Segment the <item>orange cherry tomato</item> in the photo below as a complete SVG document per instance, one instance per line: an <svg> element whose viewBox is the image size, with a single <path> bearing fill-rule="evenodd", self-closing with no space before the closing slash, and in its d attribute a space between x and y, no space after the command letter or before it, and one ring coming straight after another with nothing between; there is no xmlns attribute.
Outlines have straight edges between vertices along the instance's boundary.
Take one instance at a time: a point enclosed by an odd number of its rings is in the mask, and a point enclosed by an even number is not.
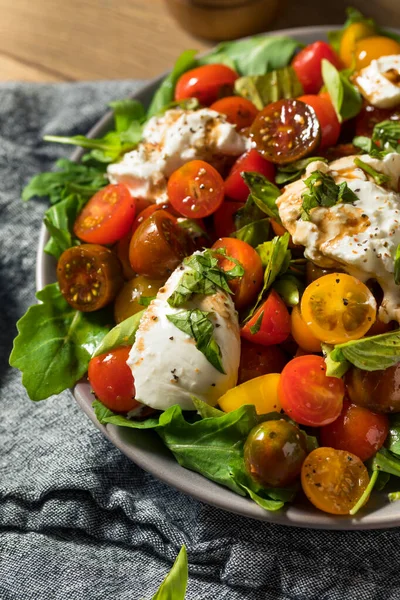
<svg viewBox="0 0 400 600"><path fill-rule="evenodd" d="M293 308L291 315L291 332L294 339L301 348L309 353L321 353L321 341L315 337L308 326L302 318L299 306L298 305Z"/></svg>
<svg viewBox="0 0 400 600"><path fill-rule="evenodd" d="M233 300L237 309L239 310L250 304L256 297L261 288L263 280L263 270L261 260L257 252L250 245L243 241L233 238L220 238L213 244L212 248L217 249L222 248L226 250L226 254L237 260L241 264L244 269L244 275L239 278L231 280L229 284L234 294ZM220 267L225 270L230 270L235 266L228 258L220 257L219 262Z"/></svg>
<svg viewBox="0 0 400 600"><path fill-rule="evenodd" d="M208 106L223 96L231 95L234 84L239 75L232 69L222 64L211 64L209 65L204 65L188 71L179 78L175 90L175 100L180 101L189 98L197 98L202 105Z"/></svg>
<svg viewBox="0 0 400 600"><path fill-rule="evenodd" d="M382 447L389 432L389 420L386 415L374 413L366 408L352 404L348 400L344 400L342 412L336 420L320 429L320 440L322 445L341 450L345 450L354 454L360 458L363 462L370 458Z"/></svg>
<svg viewBox="0 0 400 600"><path fill-rule="evenodd" d="M300 100L313 108L315 112L321 128L321 138L319 148L321 149L328 148L336 144L340 135L341 127L331 100L328 93L325 93L317 95L305 95L298 98Z"/></svg>
<svg viewBox="0 0 400 600"><path fill-rule="evenodd" d="M249 195L249 189L241 175L244 172L256 172L266 177L269 181L274 182L275 172L275 168L273 164L267 160L255 149L252 149L247 152L238 158L232 167L228 176L225 181L225 194L231 199L241 202L246 202Z"/></svg>
<svg viewBox="0 0 400 600"><path fill-rule="evenodd" d="M111 351L98 356L91 359L88 368L88 376L90 384L97 398L108 408L116 412L128 412L139 405L135 398L135 391L133 375L126 361L129 357L130 347L120 347Z"/></svg>
<svg viewBox="0 0 400 600"><path fill-rule="evenodd" d="M132 225L135 214L135 201L132 197L127 187L123 184L110 184L96 193L88 202L77 217L73 227L73 231L77 237L85 242L96 244L113 244L128 233Z"/></svg>
<svg viewBox="0 0 400 600"><path fill-rule="evenodd" d="M322 357L314 355L305 355L293 359L285 366L282 372L279 387L279 396L283 410L293 419L300 424L315 427L326 425L338 418L342 409L344 393L344 382L338 378L326 376L326 364Z"/></svg>
<svg viewBox="0 0 400 600"><path fill-rule="evenodd" d="M314 450L306 457L301 470L301 481L303 490L310 501L317 508L327 513L341 515L349 514L351 509L355 506L368 486L369 480L368 472L365 466L357 456L346 451L331 448L321 447Z"/></svg>
<svg viewBox="0 0 400 600"><path fill-rule="evenodd" d="M373 36L362 39L355 44L356 70L359 70L369 65L373 60L378 59L383 56L396 55L400 54L400 44L393 39L383 36Z"/></svg>
<svg viewBox="0 0 400 600"><path fill-rule="evenodd" d="M290 333L290 316L286 306L281 298L276 291L271 290L268 297L265 301L255 312L249 321L245 324L241 330L241 336L249 341L267 346L278 344L284 342L288 337Z"/></svg>
<svg viewBox="0 0 400 600"><path fill-rule="evenodd" d="M168 180L168 195L170 202L175 209L182 215L189 218L202 218L210 215L216 211L222 203L224 198L224 183L222 177L214 167L208 163L200 160L195 160L187 163L174 172Z"/></svg>
<svg viewBox="0 0 400 600"><path fill-rule="evenodd" d="M373 26L365 22L355 22L345 28L341 37L339 55L344 65L348 68L352 67L355 56L356 44L362 39L373 36L376 31Z"/></svg>
<svg viewBox="0 0 400 600"><path fill-rule="evenodd" d="M226 115L228 121L236 126L238 130L250 127L258 113L259 112L255 105L249 100L238 96L229 96L216 101L209 107L212 109L222 114Z"/></svg>
<svg viewBox="0 0 400 600"><path fill-rule="evenodd" d="M241 351L238 378L238 383L240 384L252 379L272 373L280 373L285 365L289 360L281 348L277 345L266 346L264 345L253 343L242 337L241 342Z"/></svg>

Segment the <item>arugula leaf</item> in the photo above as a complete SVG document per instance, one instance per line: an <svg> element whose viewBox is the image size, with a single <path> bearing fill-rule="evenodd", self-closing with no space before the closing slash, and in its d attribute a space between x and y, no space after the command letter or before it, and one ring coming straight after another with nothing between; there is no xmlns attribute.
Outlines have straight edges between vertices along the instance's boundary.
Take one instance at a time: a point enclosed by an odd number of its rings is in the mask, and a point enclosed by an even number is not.
<svg viewBox="0 0 400 600"><path fill-rule="evenodd" d="M221 373L225 374L222 363L222 356L220 348L213 336L214 328L212 323L208 318L214 313L208 313L199 309L192 309L179 311L178 313L166 315L167 319L172 322L175 326L195 340L197 349L202 352L210 364Z"/></svg>
<svg viewBox="0 0 400 600"><path fill-rule="evenodd" d="M350 515L354 516L364 505L368 500L371 493L377 481L378 477L378 471L373 471L368 484L362 495L354 506L349 512Z"/></svg>
<svg viewBox="0 0 400 600"><path fill-rule="evenodd" d="M396 414L391 417L390 422L390 428L388 437L385 443L389 451L400 456L400 414Z"/></svg>
<svg viewBox="0 0 400 600"><path fill-rule="evenodd" d="M373 471L382 471L391 475L395 476L400 477L400 457L397 457L384 447L382 447L369 462L370 465Z"/></svg>
<svg viewBox="0 0 400 600"><path fill-rule="evenodd" d="M44 218L44 222L51 237L45 246L44 251L58 259L64 251L73 246L80 244L79 240L73 236L72 229L77 216L87 202L87 198L79 194L71 194L70 196L49 208L45 213Z"/></svg>
<svg viewBox="0 0 400 600"><path fill-rule="evenodd" d="M276 205L276 200L281 194L279 188L269 181L266 177L255 172L245 172L241 174L250 191L251 197L254 202L260 210L280 223L280 218L278 209Z"/></svg>
<svg viewBox="0 0 400 600"><path fill-rule="evenodd" d="M386 369L400 362L400 329L391 332L344 343L335 346L330 355L334 361L339 362L346 360L362 370L371 371Z"/></svg>
<svg viewBox="0 0 400 600"><path fill-rule="evenodd" d="M136 121L142 122L145 117L145 111L142 103L135 99L124 99L110 102L109 105L113 110L115 127L116 131L120 133L127 131L132 123Z"/></svg>
<svg viewBox="0 0 400 600"><path fill-rule="evenodd" d="M337 185L331 176L316 169L308 178L304 180L304 184L310 189L302 193L302 208L301 219L305 221L310 221L310 213L312 209L320 206L327 207L331 207L339 202L348 203L352 203L358 199L355 193L348 187L347 182L343 182Z"/></svg>
<svg viewBox="0 0 400 600"><path fill-rule="evenodd" d="M323 353L325 358L326 370L326 376L331 377L342 378L345 373L347 372L350 367L350 363L346 360L342 360L336 361L332 358L332 351L334 350L334 346L328 344L322 343L321 345Z"/></svg>
<svg viewBox="0 0 400 600"><path fill-rule="evenodd" d="M57 284L50 284L35 295L41 303L31 306L26 313L17 323L18 334L14 341L14 345L10 358L10 365L22 371L22 380L30 398L35 401L44 399L73 386L86 372L92 353L109 330L109 311L102 310L95 313L85 313L73 310L64 299Z"/></svg>
<svg viewBox="0 0 400 600"><path fill-rule="evenodd" d="M293 67L288 66L283 68L274 70L262 75L249 75L238 78L235 82L235 92L239 95L249 100L260 110L261 110L268 104L284 98L295 98L303 94L303 88Z"/></svg>
<svg viewBox="0 0 400 600"><path fill-rule="evenodd" d="M186 549L185 545L183 545L170 571L164 580L157 592L152 598L152 600L184 600L188 581L188 562Z"/></svg>
<svg viewBox="0 0 400 600"><path fill-rule="evenodd" d="M232 474L238 484L255 503L265 510L274 512L282 508L285 503L293 500L298 491L298 485L291 488L264 488L256 483L246 472L244 467L243 460L236 460L231 463Z"/></svg>
<svg viewBox="0 0 400 600"><path fill-rule="evenodd" d="M322 59L322 74L324 83L330 96L339 121L347 120L355 116L360 112L362 105L362 98L360 92L350 82L347 75L343 72L339 72L327 59Z"/></svg>
<svg viewBox="0 0 400 600"><path fill-rule="evenodd" d="M354 160L354 164L365 172L371 176L378 185L382 185L388 182L391 178L387 175L377 171L372 167L360 159L357 156Z"/></svg>
<svg viewBox="0 0 400 600"><path fill-rule="evenodd" d="M134 344L137 330L144 312L144 310L129 317L111 329L104 337L101 342L95 350L93 356L99 356L99 355L110 351L121 346L130 346Z"/></svg>
<svg viewBox="0 0 400 600"><path fill-rule="evenodd" d="M253 247L256 247L261 244L268 239L270 224L269 218L264 218L250 223L244 226L235 232L231 234L231 236L243 241L244 241Z"/></svg>
<svg viewBox="0 0 400 600"><path fill-rule="evenodd" d="M316 161L320 161L327 162L325 158L319 157L307 157L309 158L301 159L287 165L279 166L275 177L275 181L278 185L282 185L296 180L300 178L304 173L306 169L309 164Z"/></svg>
<svg viewBox="0 0 400 600"><path fill-rule="evenodd" d="M94 400L92 404L96 417L100 423L104 425L109 424L135 429L152 429L156 430L159 426L159 417L149 417L143 420L137 420L129 419L123 415L115 413L106 407L98 400Z"/></svg>

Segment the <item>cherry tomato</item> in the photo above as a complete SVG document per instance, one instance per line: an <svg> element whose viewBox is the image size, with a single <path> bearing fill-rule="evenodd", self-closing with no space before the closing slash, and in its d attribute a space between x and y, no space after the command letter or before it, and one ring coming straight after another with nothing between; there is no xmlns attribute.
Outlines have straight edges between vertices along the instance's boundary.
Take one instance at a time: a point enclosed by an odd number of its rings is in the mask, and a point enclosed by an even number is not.
<svg viewBox="0 0 400 600"><path fill-rule="evenodd" d="M337 344L363 337L376 319L376 302L373 295L366 285L354 277L343 273L333 273L319 278L307 287L302 297L301 304L301 315L315 337L326 343Z"/></svg>
<svg viewBox="0 0 400 600"><path fill-rule="evenodd" d="M307 455L306 440L304 433L297 427L283 419L262 422L251 431L244 445L244 461L247 472L259 483L264 486L279 487L290 485L300 474L302 465Z"/></svg>
<svg viewBox="0 0 400 600"><path fill-rule="evenodd" d="M116 412L128 412L140 404L135 399L135 392L134 381L131 370L126 362L129 356L130 347L120 347L109 352L100 355L91 359L88 368L88 376L90 384L97 398L108 408Z"/></svg>
<svg viewBox="0 0 400 600"><path fill-rule="evenodd" d="M268 346L278 344L284 341L288 338L291 329L290 316L286 306L276 291L272 290L265 301L255 312L249 321L245 324L241 330L241 336L249 341Z"/></svg>
<svg viewBox="0 0 400 600"><path fill-rule="evenodd" d="M373 60L378 59L383 56L396 55L400 54L400 44L393 39L383 36L373 36L359 40L355 45L356 70L359 70L369 65Z"/></svg>
<svg viewBox="0 0 400 600"><path fill-rule="evenodd" d="M309 353L321 353L321 341L315 337L308 326L302 318L299 306L298 305L293 308L291 315L291 332L294 339L301 348Z"/></svg>
<svg viewBox="0 0 400 600"><path fill-rule="evenodd" d="M227 116L227 121L237 126L238 131L239 130L249 127L253 122L258 112L258 110L254 104L250 100L237 96L229 96L216 101L209 108Z"/></svg>
<svg viewBox="0 0 400 600"><path fill-rule="evenodd" d="M342 412L336 420L330 424L320 429L320 437L321 445L330 447L341 450L345 450L354 454L360 458L363 462L370 458L382 447L389 432L389 421L387 415L377 414L365 408L352 404L348 400L344 400Z"/></svg>
<svg viewBox="0 0 400 600"><path fill-rule="evenodd" d="M274 219L270 217L270 224L275 235L280 237L284 235L287 231L283 225ZM293 241L292 236L290 236L289 241L289 248L301 248L301 246L294 244Z"/></svg>
<svg viewBox="0 0 400 600"><path fill-rule="evenodd" d="M337 419L342 409L344 393L344 384L341 379L326 376L326 366L323 358L315 355L305 355L293 359L282 370L278 393L283 410L293 419L300 424L315 427L326 425Z"/></svg>
<svg viewBox="0 0 400 600"><path fill-rule="evenodd" d="M233 300L237 309L239 310L250 304L256 297L261 288L263 280L263 270L261 260L257 252L250 245L243 241L233 238L220 238L213 244L212 248L217 249L222 248L226 250L226 254L237 260L241 264L244 269L244 275L239 278L231 280L229 284L234 294ZM221 257L218 262L221 269L228 270L232 269L235 265L228 258Z"/></svg>
<svg viewBox="0 0 400 600"><path fill-rule="evenodd" d="M355 60L356 43L361 40L368 37L373 36L375 32L375 28L371 25L365 22L355 22L348 26L343 32L341 37L339 55L341 60L345 67L349 68L352 67Z"/></svg>
<svg viewBox="0 0 400 600"><path fill-rule="evenodd" d="M266 414L272 412L279 412L281 408L278 396L278 386L280 375L279 373L270 373L247 381L227 391L224 395L219 398L218 403L221 409L225 412L231 412L246 404L250 404L255 406L257 414Z"/></svg>
<svg viewBox="0 0 400 600"><path fill-rule="evenodd" d="M321 447L314 450L306 457L301 470L301 481L303 490L311 503L320 510L332 514L342 515L349 514L351 509L355 506L368 486L369 480L367 469L360 459L355 455L342 450L336 450L332 448Z"/></svg>
<svg viewBox="0 0 400 600"><path fill-rule="evenodd" d="M368 336L372 336L379 335L392 331L398 327L398 325L396 321L390 321L389 323L385 323L381 320L377 319L368 331Z"/></svg>
<svg viewBox="0 0 400 600"><path fill-rule="evenodd" d="M251 127L251 134L256 144L257 150L266 158L275 163L284 164L298 160L313 152L318 147L320 139L320 126L314 110L302 101L291 99L283 99L268 105L259 113Z"/></svg>
<svg viewBox="0 0 400 600"><path fill-rule="evenodd" d="M336 271L332 269L328 269L322 268L318 266L314 263L308 259L306 266L306 278L307 284L311 283L325 275L333 273L336 273Z"/></svg>
<svg viewBox="0 0 400 600"><path fill-rule="evenodd" d="M132 268L136 273L150 278L159 279L166 279L182 261L184 257L189 255L193 252L194 246L188 234L176 224L176 219L164 210L157 210L138 227L130 241L129 258Z"/></svg>
<svg viewBox="0 0 400 600"><path fill-rule="evenodd" d="M141 212L147 207L152 205L152 203L150 200L143 198L137 198L135 199L136 207L136 213L137 215Z"/></svg>
<svg viewBox="0 0 400 600"><path fill-rule="evenodd" d="M216 237L219 238L229 237L236 229L234 220L234 216L244 205L244 203L238 202L224 201L221 205L213 215L214 229Z"/></svg>
<svg viewBox="0 0 400 600"><path fill-rule="evenodd" d="M400 363L395 365L384 370L370 371L366 371L353 367L346 373L345 378L346 392L351 402L358 405L379 413L400 413Z"/></svg>
<svg viewBox="0 0 400 600"><path fill-rule="evenodd" d="M224 198L224 183L222 177L212 165L200 160L194 160L185 164L173 173L168 181L168 195L170 202L175 209L182 215L189 218L202 218L210 215L216 211L222 203Z"/></svg>
<svg viewBox="0 0 400 600"><path fill-rule="evenodd" d="M263 375L271 373L280 373L288 360L285 354L278 345L268 346L252 343L242 337L241 342L241 352L238 377L238 383L240 384Z"/></svg>
<svg viewBox="0 0 400 600"><path fill-rule="evenodd" d="M267 160L255 149L252 149L247 152L238 158L232 167L228 176L225 182L225 193L228 197L240 202L246 202L249 194L249 189L242 177L240 173L247 172L256 172L266 177L269 181L274 182L275 172L275 168L273 164Z"/></svg>
<svg viewBox="0 0 400 600"><path fill-rule="evenodd" d="M400 121L400 107L389 109L384 109L375 107L365 102L360 112L356 118L356 130L355 132L357 136L362 136L371 137L375 125L385 120Z"/></svg>
<svg viewBox="0 0 400 600"><path fill-rule="evenodd" d="M100 245L88 244L72 247L63 252L57 263L57 277L61 293L65 299L74 309L85 312L90 312L98 310L111 302L115 297L123 283L121 264L115 254L110 250Z"/></svg>
<svg viewBox="0 0 400 600"><path fill-rule="evenodd" d="M312 107L315 112L320 125L321 131L320 149L327 148L333 146L337 143L340 134L341 128L337 115L328 93L324 93L319 95L305 95L298 98L301 101Z"/></svg>
<svg viewBox="0 0 400 600"><path fill-rule="evenodd" d="M132 230L122 238L118 241L115 247L115 251L120 262L122 267L122 272L124 279L128 281L132 279L136 275L132 268L130 264L129 257L129 249L130 243L132 236Z"/></svg>
<svg viewBox="0 0 400 600"><path fill-rule="evenodd" d="M174 208L168 203L164 204L152 204L144 209L139 213L137 215L133 223L132 229L132 233L134 233L141 223L142 223L155 212L159 210L163 210L168 212L174 219L176 223L176 217L180 216L180 214L176 212Z"/></svg>
<svg viewBox="0 0 400 600"><path fill-rule="evenodd" d="M132 197L127 187L123 184L110 184L96 193L88 202L78 216L74 224L73 229L75 234L79 239L89 243L100 244L113 244L128 233L132 225L135 214L135 201Z"/></svg>
<svg viewBox="0 0 400 600"><path fill-rule="evenodd" d="M324 58L331 63L339 70L342 66L339 58L330 45L322 41L318 41L311 44L300 51L292 61L292 65L303 87L305 94L315 94L319 92L323 84L321 63Z"/></svg>
<svg viewBox="0 0 400 600"><path fill-rule="evenodd" d="M234 85L238 75L234 70L222 64L211 64L195 68L184 73L178 80L175 90L175 100L178 101L188 98L197 98L202 105L208 106L223 96L231 95Z"/></svg>
<svg viewBox="0 0 400 600"><path fill-rule="evenodd" d="M151 297L156 296L158 291L165 281L163 280L156 280L141 276L136 276L130 281L126 282L115 299L114 310L114 315L116 323L120 323L129 317L143 310L145 306L139 302L141 298Z"/></svg>

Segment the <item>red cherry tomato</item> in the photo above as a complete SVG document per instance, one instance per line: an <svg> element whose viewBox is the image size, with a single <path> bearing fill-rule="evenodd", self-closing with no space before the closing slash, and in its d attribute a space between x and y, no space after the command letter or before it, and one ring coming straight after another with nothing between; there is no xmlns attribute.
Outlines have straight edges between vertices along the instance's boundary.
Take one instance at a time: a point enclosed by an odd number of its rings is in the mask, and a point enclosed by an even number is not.
<svg viewBox="0 0 400 600"><path fill-rule="evenodd" d="M89 361L88 374L89 381L97 398L108 408L116 412L128 412L140 404L134 399L135 393L134 380L130 369L126 362L129 355L130 347L120 347L111 351L93 358Z"/></svg>
<svg viewBox="0 0 400 600"><path fill-rule="evenodd" d="M237 96L229 96L216 101L209 107L212 109L222 114L226 115L228 121L236 126L239 131L250 126L254 120L258 113L258 109L256 107L250 100Z"/></svg>
<svg viewBox="0 0 400 600"><path fill-rule="evenodd" d="M280 373L288 360L285 354L278 345L268 346L252 343L242 338L241 341L241 350L238 379L238 384L240 384L260 376L272 373Z"/></svg>
<svg viewBox="0 0 400 600"><path fill-rule="evenodd" d="M269 181L274 182L275 170L274 165L263 157L256 149L252 149L239 157L232 167L230 172L225 182L225 193L228 197L240 202L245 202L249 194L249 189L241 175L242 172L256 172L266 177Z"/></svg>
<svg viewBox="0 0 400 600"><path fill-rule="evenodd" d="M237 211L245 205L241 202L230 202L224 201L222 204L213 215L214 227L216 237L219 238L229 237L236 229L234 221L234 216Z"/></svg>
<svg viewBox="0 0 400 600"><path fill-rule="evenodd" d="M345 450L354 454L360 458L363 462L370 458L382 447L389 432L389 420L386 415L374 413L366 408L352 404L348 400L344 400L342 412L337 419L320 430L320 437L321 445L331 447L340 450Z"/></svg>
<svg viewBox="0 0 400 600"><path fill-rule="evenodd" d="M241 336L249 341L267 346L278 344L286 340L290 334L291 328L290 316L286 306L278 294L273 289L266 300L256 311L250 320L244 326L241 330Z"/></svg>
<svg viewBox="0 0 400 600"><path fill-rule="evenodd" d="M357 136L362 136L371 137L375 125L385 120L399 121L400 117L400 108L399 106L389 109L377 108L365 102L360 112L355 119L356 127L355 132Z"/></svg>
<svg viewBox="0 0 400 600"><path fill-rule="evenodd" d="M184 73L178 80L175 90L175 100L178 101L188 98L197 98L202 105L209 106L219 98L232 94L234 83L238 76L236 72L227 66L220 64L211 64L195 68Z"/></svg>
<svg viewBox="0 0 400 600"><path fill-rule="evenodd" d="M123 184L110 184L96 193L88 202L78 216L74 224L73 230L75 234L79 239L88 243L97 244L113 244L129 232L135 216L135 201L132 197L127 187Z"/></svg>
<svg viewBox="0 0 400 600"><path fill-rule="evenodd" d="M329 94L325 93L318 95L305 95L298 98L300 100L313 108L320 124L321 132L320 149L327 148L336 144L340 134L341 127L337 117L336 112L331 101Z"/></svg>
<svg viewBox="0 0 400 600"><path fill-rule="evenodd" d="M303 87L305 94L317 94L323 84L321 64L324 58L333 64L339 70L342 66L339 58L329 44L322 41L318 41L311 44L299 52L292 62L292 65Z"/></svg>
<svg viewBox="0 0 400 600"><path fill-rule="evenodd" d="M182 215L189 218L202 218L210 215L216 211L222 203L224 198L224 183L222 177L212 165L200 160L194 160L185 164L173 173L168 180L168 194L169 200L173 207Z"/></svg>
<svg viewBox="0 0 400 600"><path fill-rule="evenodd" d="M293 359L283 369L278 389L278 394L283 410L298 423L306 426L319 427L329 424L337 419L342 409L344 393L344 382L338 378L326 376L326 364L322 357L314 355L305 355Z"/></svg>

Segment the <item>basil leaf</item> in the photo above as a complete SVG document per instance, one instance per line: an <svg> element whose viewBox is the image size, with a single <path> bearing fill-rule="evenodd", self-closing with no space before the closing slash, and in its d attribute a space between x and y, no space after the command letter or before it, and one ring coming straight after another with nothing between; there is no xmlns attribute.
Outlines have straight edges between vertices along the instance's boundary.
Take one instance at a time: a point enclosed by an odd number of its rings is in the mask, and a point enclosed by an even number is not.
<svg viewBox="0 0 400 600"><path fill-rule="evenodd" d="M331 354L333 361L340 362L346 360L355 366L366 371L384 370L400 362L400 329L391 332L344 343L335 346Z"/></svg>
<svg viewBox="0 0 400 600"><path fill-rule="evenodd" d="M400 415L396 414L391 417L390 422L390 428L388 437L386 440L385 444L390 452L392 452L395 454L400 455Z"/></svg>
<svg viewBox="0 0 400 600"><path fill-rule="evenodd" d="M371 138L369 138L365 136L358 136L354 137L352 142L354 146L361 149L363 152L372 155L373 152L377 151L379 156L382 154L378 147L375 148Z"/></svg>
<svg viewBox="0 0 400 600"><path fill-rule="evenodd" d="M399 500L400 500L400 492L393 492L388 494L388 498L390 502L395 502Z"/></svg>
<svg viewBox="0 0 400 600"><path fill-rule="evenodd" d="M242 176L250 191L251 197L254 202L260 210L280 223L280 218L278 209L276 205L276 200L281 194L279 188L272 183L264 176L254 172L242 172Z"/></svg>
<svg viewBox="0 0 400 600"><path fill-rule="evenodd" d="M260 330L264 315L264 311L261 311L261 312L254 325L250 327L250 333L253 335L257 334L259 331Z"/></svg>
<svg viewBox="0 0 400 600"><path fill-rule="evenodd" d="M100 423L104 425L109 424L135 429L157 429L159 426L159 417L149 417L143 420L137 420L129 419L125 416L115 413L106 407L98 400L94 400L92 404L96 417Z"/></svg>
<svg viewBox="0 0 400 600"><path fill-rule="evenodd" d="M357 156L354 160L354 164L365 172L371 176L378 185L382 185L388 182L391 178L387 175L377 171L372 167L360 159Z"/></svg>
<svg viewBox="0 0 400 600"><path fill-rule="evenodd" d="M194 309L190 310L183 310L177 313L166 315L167 319L172 322L175 326L195 340L197 349L202 352L210 364L221 373L225 374L222 363L222 357L220 348L213 336L214 327L208 317L214 313L208 313L199 309Z"/></svg>
<svg viewBox="0 0 400 600"><path fill-rule="evenodd" d="M399 141L400 139L400 122L396 121L386 120L375 125L373 130L372 141L381 151L390 152L400 152L400 147Z"/></svg>
<svg viewBox="0 0 400 600"><path fill-rule="evenodd" d="M44 251L58 259L64 251L73 246L80 244L80 241L73 235L72 230L75 220L87 202L87 198L78 194L72 194L71 196L52 206L45 212L44 218L44 222L51 237L45 246Z"/></svg>
<svg viewBox="0 0 400 600"><path fill-rule="evenodd" d="M395 257L394 262L394 280L396 285L400 285L400 244L399 244L396 249Z"/></svg>
<svg viewBox="0 0 400 600"><path fill-rule="evenodd" d="M121 346L133 346L135 339L137 330L144 312L143 310L129 317L117 325L108 332L102 340L100 344L96 349L93 356L98 356Z"/></svg>
<svg viewBox="0 0 400 600"><path fill-rule="evenodd" d="M317 161L321 161L326 162L326 159L321 157L308 157L283 166L278 167L277 173L275 177L275 181L278 185L282 185L296 180L300 178L304 173L308 165L313 162Z"/></svg>
<svg viewBox="0 0 400 600"><path fill-rule="evenodd" d="M235 227L237 231L244 227L264 218L265 217L265 213L259 209L254 200L250 193L245 205L235 213L234 217L234 221Z"/></svg>
<svg viewBox="0 0 400 600"><path fill-rule="evenodd" d="M358 200L357 196L348 186L346 182L337 185L334 180L330 175L325 174L316 169L308 178L304 180L304 184L310 189L302 193L302 208L301 219L306 221L310 220L310 213L312 209L320 206L327 207L333 206L339 202L347 203L351 203Z"/></svg>
<svg viewBox="0 0 400 600"><path fill-rule="evenodd" d="M390 452L383 446L375 455L369 463L373 471L381 471L400 478L400 459Z"/></svg>
<svg viewBox="0 0 400 600"><path fill-rule="evenodd" d="M184 600L188 581L188 563L186 547L183 545L170 571L164 580L156 594L152 598L152 600Z"/></svg>
<svg viewBox="0 0 400 600"><path fill-rule="evenodd" d="M62 295L57 284L50 284L35 295L41 303L31 306L26 313L17 323L18 334L14 341L14 345L10 358L10 365L22 371L22 381L31 399L35 401L44 399L73 386L86 372L92 353L109 330L109 312L104 310L88 313L79 312L71 308Z"/></svg>
<svg viewBox="0 0 400 600"><path fill-rule="evenodd" d="M253 247L256 247L268 239L270 224L269 219L265 218L248 224L232 234L232 236L247 243Z"/></svg>
<svg viewBox="0 0 400 600"><path fill-rule="evenodd" d="M122 133L129 129L132 122L139 121L143 121L145 117L145 111L143 105L137 99L125 99L110 102L109 105L112 108L114 115L115 128L118 133Z"/></svg>
<svg viewBox="0 0 400 600"><path fill-rule="evenodd" d="M325 358L326 370L326 376L331 377L342 378L345 373L347 372L350 367L350 363L345 359L337 361L333 359L332 354L333 349L334 351L334 346L328 344L322 343L321 345L323 353Z"/></svg>
<svg viewBox="0 0 400 600"><path fill-rule="evenodd" d="M156 299L157 296L147 296L141 295L138 299L138 304L145 307L148 307L153 300Z"/></svg>
<svg viewBox="0 0 400 600"><path fill-rule="evenodd" d="M281 69L274 70L262 75L249 75L238 78L235 82L235 92L239 95L249 100L261 111L266 105L284 98L295 98L303 94L303 88L292 66L288 66Z"/></svg>
<svg viewBox="0 0 400 600"><path fill-rule="evenodd" d="M324 83L330 96L338 118L340 122L351 118L355 116L360 112L362 105L362 97L356 87L351 84L348 78L345 74L340 72L327 60L323 58L322 63L322 74Z"/></svg>
<svg viewBox="0 0 400 600"><path fill-rule="evenodd" d="M298 278L288 273L286 273L278 278L272 286L275 291L280 295L287 306L293 307L299 304L301 295L304 290L304 286Z"/></svg>

